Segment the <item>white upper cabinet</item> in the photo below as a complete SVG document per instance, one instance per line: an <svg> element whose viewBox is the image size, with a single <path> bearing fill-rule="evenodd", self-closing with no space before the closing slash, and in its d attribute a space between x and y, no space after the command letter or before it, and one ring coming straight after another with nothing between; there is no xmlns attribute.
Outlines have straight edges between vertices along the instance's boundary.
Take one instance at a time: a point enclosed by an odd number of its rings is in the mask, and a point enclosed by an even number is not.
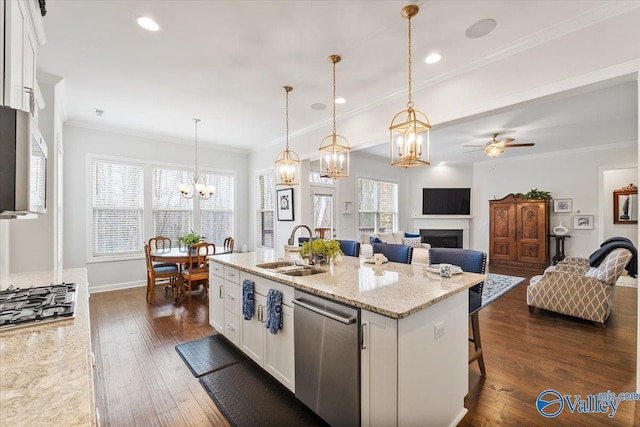
<svg viewBox="0 0 640 427"><path fill-rule="evenodd" d="M36 51L38 44L44 43L44 33L39 38L36 31L36 26L41 30L41 18L38 14L37 8L32 0L0 0L1 15L0 20L3 24L4 31L2 35L3 41L0 46L4 48L2 55L4 66L1 71L4 84L1 91L2 99L2 105L29 112L35 116L36 104Z"/></svg>

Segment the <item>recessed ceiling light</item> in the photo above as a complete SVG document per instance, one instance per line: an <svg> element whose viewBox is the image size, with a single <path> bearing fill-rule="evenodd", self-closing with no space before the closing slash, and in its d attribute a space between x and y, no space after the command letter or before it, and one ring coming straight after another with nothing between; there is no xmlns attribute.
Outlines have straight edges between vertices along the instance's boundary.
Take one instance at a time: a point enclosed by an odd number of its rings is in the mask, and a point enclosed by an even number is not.
<svg viewBox="0 0 640 427"><path fill-rule="evenodd" d="M315 103L311 105L311 109L318 110L324 110L326 107L326 105L322 103Z"/></svg>
<svg viewBox="0 0 640 427"><path fill-rule="evenodd" d="M334 102L337 104L342 104L346 103L346 99L342 97L336 97Z"/></svg>
<svg viewBox="0 0 640 427"><path fill-rule="evenodd" d="M483 19L469 26L465 32L465 36L468 38L479 38L485 36L494 30L497 24L495 20L491 19Z"/></svg>
<svg viewBox="0 0 640 427"><path fill-rule="evenodd" d="M160 27L159 26L153 19L148 17L143 16L139 16L137 20L138 25L145 29L149 31L158 31Z"/></svg>
<svg viewBox="0 0 640 427"><path fill-rule="evenodd" d="M440 61L442 57L441 54L437 53L432 53L425 58L425 62L428 64L434 64Z"/></svg>
<svg viewBox="0 0 640 427"><path fill-rule="evenodd" d="M442 165L446 165L446 161L442 161L438 164Z"/></svg>

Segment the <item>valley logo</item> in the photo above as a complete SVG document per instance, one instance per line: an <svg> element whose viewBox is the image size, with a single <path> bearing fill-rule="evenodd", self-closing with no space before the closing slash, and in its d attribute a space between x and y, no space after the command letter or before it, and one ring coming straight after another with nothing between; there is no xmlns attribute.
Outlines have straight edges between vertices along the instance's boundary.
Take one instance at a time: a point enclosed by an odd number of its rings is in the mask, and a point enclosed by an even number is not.
<svg viewBox="0 0 640 427"><path fill-rule="evenodd" d="M640 397L639 393L619 393L616 397L616 394L610 391L587 395L584 399L581 395L561 395L557 390L549 389L540 393L536 400L536 408L541 415L547 418L553 418L557 416L567 407L571 413L596 413L607 414L608 418L613 418L617 411L621 401L633 400L638 401Z"/></svg>

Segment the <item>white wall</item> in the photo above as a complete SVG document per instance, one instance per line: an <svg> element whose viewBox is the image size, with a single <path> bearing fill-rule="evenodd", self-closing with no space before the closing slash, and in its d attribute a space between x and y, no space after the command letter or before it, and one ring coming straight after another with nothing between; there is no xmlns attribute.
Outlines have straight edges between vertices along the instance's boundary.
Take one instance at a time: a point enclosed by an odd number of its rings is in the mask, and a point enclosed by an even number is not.
<svg viewBox="0 0 640 427"><path fill-rule="evenodd" d="M30 219L18 219L8 221L8 247L10 251L8 258L8 272L13 273L47 270L55 270L56 266L57 241L56 236L56 222L58 218L56 208L59 195L58 190L59 181L57 173L58 163L57 151L59 139L55 138L56 130L61 127L61 118L59 108L60 98L60 90L56 87L61 79L52 79L46 83L39 80L38 84L46 106L39 112L38 127L48 147L47 178L47 213L38 215Z"/></svg>
<svg viewBox="0 0 640 427"><path fill-rule="evenodd" d="M87 213L91 206L91 200L87 200L88 185L87 178L87 155L90 153L155 161L162 164L171 164L193 168L193 144L185 141L185 145L158 141L133 136L69 126L65 126L64 131L65 138L64 205L64 263L66 268L83 267L87 265L90 287L105 289L123 287L144 283L146 267L143 254L139 259L124 261L86 263L86 248L88 225L86 221ZM238 248L248 242L248 184L247 155L211 149L199 146L199 166L203 169L231 170L236 172L235 243ZM151 237L152 231L145 228L145 239Z"/></svg>
<svg viewBox="0 0 640 427"><path fill-rule="evenodd" d="M609 237L618 236L629 238L633 243L638 248L638 224L614 224L613 199L612 194L614 190L625 187L631 183L638 186L638 171L637 167L629 167L627 168L619 168L602 171L603 192L601 196L602 200L602 234L599 239L603 241Z"/></svg>
<svg viewBox="0 0 640 427"><path fill-rule="evenodd" d="M358 196L357 191L358 179L362 178L373 179L398 183L398 204L399 208L398 229L403 230L409 225L403 213L409 201L409 170L391 166L388 159L369 155L355 150L351 155L351 162L350 177L338 180L338 195L337 212L338 222L337 235L339 239L354 240L361 240L358 231ZM353 214L343 214L344 201L351 201L353 205Z"/></svg>
<svg viewBox="0 0 640 427"><path fill-rule="evenodd" d="M527 156L514 159L498 159L475 164L473 174L473 191L472 248L488 252L489 242L489 200L495 198L499 199L510 193L525 193L534 188L551 192L553 198L573 198L573 213L551 213L551 227L555 226L561 221L570 231L571 237L566 240L565 252L567 256L588 257L599 245L599 230L573 230L573 216L579 213L595 215L595 224L599 224L599 168L614 165L627 164L631 161L637 165L637 140L626 143L606 145L594 150L576 150L550 155ZM552 257L554 248L550 250Z"/></svg>

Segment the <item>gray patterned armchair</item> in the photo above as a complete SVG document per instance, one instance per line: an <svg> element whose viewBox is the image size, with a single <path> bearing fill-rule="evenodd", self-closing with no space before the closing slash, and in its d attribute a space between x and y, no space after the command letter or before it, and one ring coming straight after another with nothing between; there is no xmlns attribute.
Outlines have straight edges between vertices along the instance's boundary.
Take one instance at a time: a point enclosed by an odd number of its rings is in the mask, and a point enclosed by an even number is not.
<svg viewBox="0 0 640 427"><path fill-rule="evenodd" d="M616 282L632 257L632 253L627 249L620 248L612 251L605 257L598 267L589 267L589 260L578 258L566 258L553 269L549 269L541 276L533 277L527 290L527 302L530 313L534 313L535 307L592 321L599 327L604 327L604 322L608 319L612 305Z"/></svg>

